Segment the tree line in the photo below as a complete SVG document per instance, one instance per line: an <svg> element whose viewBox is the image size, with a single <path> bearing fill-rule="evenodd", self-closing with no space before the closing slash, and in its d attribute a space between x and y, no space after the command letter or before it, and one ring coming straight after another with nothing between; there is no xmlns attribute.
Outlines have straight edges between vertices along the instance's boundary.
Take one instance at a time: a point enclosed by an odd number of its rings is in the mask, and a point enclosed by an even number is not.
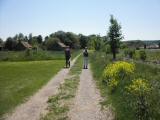
<svg viewBox="0 0 160 120"><path fill-rule="evenodd" d="M70 32L58 31L56 32L44 37L44 39L41 35L35 36L34 36L31 34L27 35L29 36L24 35L21 33L17 34L13 37L8 37L5 42L4 40L0 39L0 44L3 44L4 48L4 50L11 50L9 51L15 50L17 44L22 41L27 42L34 47L38 47L44 50L54 50L53 46L54 46L55 43L59 42L63 43L68 46L69 46L73 49L82 49L86 47L86 46L91 49L100 50L102 45L102 42L105 41L105 36L95 35L96 34L85 36L87 35L79 34L77 36L77 34Z"/></svg>
<svg viewBox="0 0 160 120"><path fill-rule="evenodd" d="M17 44L22 41L27 42L33 46L31 47L36 47L40 48L44 50L55 50L54 47L54 45L58 42L60 42L74 49L81 49L87 46L89 49L93 49L98 51L101 50L107 52L111 52L113 55L113 59L116 59L116 54L118 51L119 46L120 48L120 40L124 39L123 38L121 28L121 26L113 16L112 14L110 20L110 25L107 31L107 32L106 36L102 36L98 35L95 34L86 36L87 35L79 34L77 36L77 34L70 32L58 31L47 36L43 38L42 37L41 35L35 36L34 37L31 33L27 36L26 36L21 33L17 34L13 37L8 37L4 43L1 38L0 42L2 43L3 42L5 51L6 50L11 50L9 51L15 50Z"/></svg>

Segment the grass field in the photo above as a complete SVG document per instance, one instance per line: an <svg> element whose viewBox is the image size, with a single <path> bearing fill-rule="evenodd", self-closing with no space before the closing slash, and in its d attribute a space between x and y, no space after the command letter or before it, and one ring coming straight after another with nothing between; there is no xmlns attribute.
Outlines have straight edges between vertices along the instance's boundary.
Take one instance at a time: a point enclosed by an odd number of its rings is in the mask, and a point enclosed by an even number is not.
<svg viewBox="0 0 160 120"><path fill-rule="evenodd" d="M154 50L146 50L147 56L147 60L150 61L160 61L160 49L156 49Z"/></svg>
<svg viewBox="0 0 160 120"><path fill-rule="evenodd" d="M62 60L51 60L49 61L41 61L21 62L0 62L0 116L13 108L18 104L23 102L26 98L34 93L49 80L54 75L64 66L64 61Z"/></svg>
<svg viewBox="0 0 160 120"><path fill-rule="evenodd" d="M3 114L8 112L14 108L20 103L24 102L25 100L39 89L51 79L59 70L65 66L64 55L64 51L42 51L37 53L33 53L31 57L34 59L25 59L27 58L25 55L25 51L20 52L16 52L12 51L8 52L1 51L0 54L0 105L0 118L1 118ZM80 53L80 52L81 51L77 50L76 51L72 51L72 59ZM7 58L6 62L5 60L1 58Z"/></svg>
<svg viewBox="0 0 160 120"><path fill-rule="evenodd" d="M91 61L91 66L93 73L95 79L98 87L99 87L101 94L104 98L104 100L101 105L108 106L109 104L113 106L113 109L115 113L116 117L116 119L121 120L135 120L135 111L130 105L129 106L130 102L134 102L134 99L130 97L127 96L123 91L124 86L119 86L113 94L110 93L107 86L102 80L102 76L105 66L111 63L111 55L107 55L106 57L105 53L97 52L95 52L91 54L90 63ZM135 62L136 68L136 70L133 76L131 76L131 79L138 78L143 78L147 80L150 84L152 87L152 91L150 95L148 97L147 101L149 105L149 115L151 119L153 119L158 120L160 117L160 107L159 109L160 104L159 100L160 96L160 88L159 90L160 82L160 67L159 67L155 65L150 65L145 63L139 62Z"/></svg>

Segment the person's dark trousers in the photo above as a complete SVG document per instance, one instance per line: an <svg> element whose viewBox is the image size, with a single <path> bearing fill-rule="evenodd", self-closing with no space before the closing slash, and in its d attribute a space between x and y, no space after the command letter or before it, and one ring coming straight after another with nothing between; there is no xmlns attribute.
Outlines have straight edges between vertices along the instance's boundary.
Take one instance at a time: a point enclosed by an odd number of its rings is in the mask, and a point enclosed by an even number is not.
<svg viewBox="0 0 160 120"><path fill-rule="evenodd" d="M70 62L69 58L66 58L66 68L69 67L70 67Z"/></svg>

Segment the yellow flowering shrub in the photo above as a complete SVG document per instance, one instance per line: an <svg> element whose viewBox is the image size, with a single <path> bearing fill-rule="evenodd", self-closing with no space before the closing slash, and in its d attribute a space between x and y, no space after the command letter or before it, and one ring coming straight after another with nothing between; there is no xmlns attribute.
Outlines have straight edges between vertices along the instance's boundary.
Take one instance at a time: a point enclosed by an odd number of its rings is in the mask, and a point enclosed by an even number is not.
<svg viewBox="0 0 160 120"><path fill-rule="evenodd" d="M147 97L149 94L151 90L151 88L149 84L145 79L139 78L131 81L133 82L128 86L126 88L130 95L132 95L134 97L134 101L129 101L132 103L131 106L131 107L135 109L136 113L136 119L141 120L150 120L148 119L149 117L149 110L150 108L149 103Z"/></svg>
<svg viewBox="0 0 160 120"><path fill-rule="evenodd" d="M133 94L134 95L141 96L146 94L150 92L151 89L149 84L145 79L137 78L139 79L132 80L132 84L130 84L130 85L126 87L129 93Z"/></svg>
<svg viewBox="0 0 160 120"><path fill-rule="evenodd" d="M116 88L118 84L118 80L112 79L108 84L109 88L110 86L111 91L112 91Z"/></svg>
<svg viewBox="0 0 160 120"><path fill-rule="evenodd" d="M107 81L108 85L111 87L116 88L117 84L118 86L119 81L124 79L124 77L134 73L135 67L135 65L134 64L123 61L119 61L108 65L104 70L103 75L104 80Z"/></svg>
<svg viewBox="0 0 160 120"><path fill-rule="evenodd" d="M135 67L136 66L132 63L130 63L123 61L119 61L112 64L110 64L105 68L104 72L103 77L108 78L109 77L110 78L114 78L118 77L121 72L123 72L125 74L130 74L134 73Z"/></svg>

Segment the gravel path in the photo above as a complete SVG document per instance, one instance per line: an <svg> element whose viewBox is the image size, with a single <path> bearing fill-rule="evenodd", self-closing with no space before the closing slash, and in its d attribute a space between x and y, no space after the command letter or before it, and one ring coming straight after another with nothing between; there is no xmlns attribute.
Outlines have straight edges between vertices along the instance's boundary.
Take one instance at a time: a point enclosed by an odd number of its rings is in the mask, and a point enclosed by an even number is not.
<svg viewBox="0 0 160 120"><path fill-rule="evenodd" d="M104 112L101 111L101 107L99 103L101 99L102 99L98 90L95 85L95 83L93 79L92 74L89 67L89 69L83 69L81 74L80 77L80 83L78 91L75 99L74 104L69 113L69 116L71 120L111 120L113 119L112 114L108 108L108 110Z"/></svg>
<svg viewBox="0 0 160 120"><path fill-rule="evenodd" d="M62 70L58 72L56 76L55 76L41 89L31 97L30 98L27 102L18 106L11 115L7 115L7 116L6 120L39 120L40 118L41 113L45 112L45 108L46 109L48 105L47 103L48 97L53 95L57 93L58 88L61 83L63 83L64 80L68 75L70 69L62 69ZM78 56L71 62L71 66L75 63L76 59L80 56Z"/></svg>

